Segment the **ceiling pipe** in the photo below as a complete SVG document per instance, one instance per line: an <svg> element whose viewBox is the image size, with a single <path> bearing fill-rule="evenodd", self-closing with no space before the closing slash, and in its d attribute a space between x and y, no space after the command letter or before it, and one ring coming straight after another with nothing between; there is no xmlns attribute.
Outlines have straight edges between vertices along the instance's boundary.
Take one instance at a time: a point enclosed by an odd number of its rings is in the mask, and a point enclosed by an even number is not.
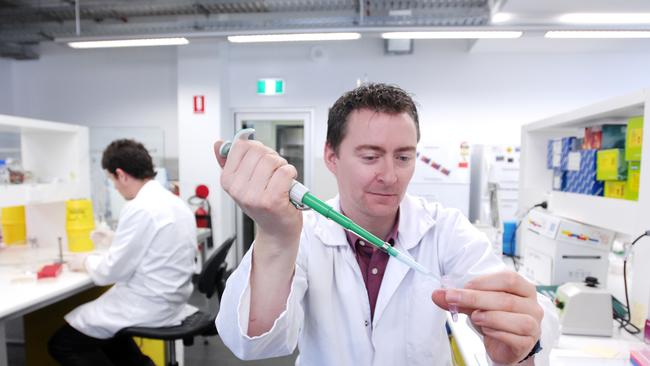
<svg viewBox="0 0 650 366"><path fill-rule="evenodd" d="M79 36L80 36L81 31L80 26L80 0L75 0L75 17L76 35Z"/></svg>

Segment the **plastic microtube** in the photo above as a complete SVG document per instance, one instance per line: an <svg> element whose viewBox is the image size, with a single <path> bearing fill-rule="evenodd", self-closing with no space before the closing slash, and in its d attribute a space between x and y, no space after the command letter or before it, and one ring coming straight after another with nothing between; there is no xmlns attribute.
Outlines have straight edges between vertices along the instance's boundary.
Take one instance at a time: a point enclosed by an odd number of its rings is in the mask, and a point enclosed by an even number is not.
<svg viewBox="0 0 650 366"><path fill-rule="evenodd" d="M452 280L449 275L444 275L441 280L443 288L447 289L451 288L455 288ZM455 305L449 304L449 311L452 315L452 318L455 323L458 319L458 309L457 305Z"/></svg>

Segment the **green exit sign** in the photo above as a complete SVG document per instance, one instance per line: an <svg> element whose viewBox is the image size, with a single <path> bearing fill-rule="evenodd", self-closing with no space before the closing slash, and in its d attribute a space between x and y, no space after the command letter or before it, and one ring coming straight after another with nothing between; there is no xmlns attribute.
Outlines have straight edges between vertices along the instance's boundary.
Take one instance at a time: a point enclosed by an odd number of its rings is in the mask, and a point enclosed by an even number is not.
<svg viewBox="0 0 650 366"><path fill-rule="evenodd" d="M284 84L284 80L280 79L265 79L259 79L257 82L257 95L280 95L284 94L285 89Z"/></svg>

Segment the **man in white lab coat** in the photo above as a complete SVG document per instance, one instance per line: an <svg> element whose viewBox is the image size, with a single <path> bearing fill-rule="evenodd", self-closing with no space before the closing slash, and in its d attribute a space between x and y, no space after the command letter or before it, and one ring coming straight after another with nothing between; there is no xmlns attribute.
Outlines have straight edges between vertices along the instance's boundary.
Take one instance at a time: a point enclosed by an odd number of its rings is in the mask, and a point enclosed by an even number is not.
<svg viewBox="0 0 650 366"><path fill-rule="evenodd" d="M51 356L64 366L83 365L153 365L152 361L142 353L130 337L115 336L120 329L132 326L161 326L176 325L197 309L186 304L193 287L191 282L197 245L195 217L185 203L154 180L155 174L151 158L144 146L136 141L123 139L112 142L103 153L102 164L118 192L128 201L121 212L117 228L109 248L105 253L75 256L68 262L72 270L86 270L96 285L114 285L98 299L80 306L65 316L66 324L50 338L49 349Z"/></svg>
<svg viewBox="0 0 650 366"><path fill-rule="evenodd" d="M469 316L473 327L480 333L491 361L500 364L546 364L557 333L557 318L549 301L537 295L534 286L514 272L507 271L500 259L493 255L487 239L475 229L459 211L407 195L405 191L414 171L419 130L417 110L412 98L400 88L383 84L367 84L343 95L330 109L324 158L327 167L336 176L339 194L330 204L371 232L412 257L436 275L434 279L418 273L316 213L297 211L289 201L288 190L297 170L273 151L255 141L235 141L227 160L216 155L222 168L221 183L224 189L257 224L255 242L227 283L216 323L223 342L240 358L254 359L287 355L299 348L298 365L450 365L450 348L445 329L445 311L454 306ZM454 276L456 289L440 289L442 275ZM222 143L216 142L215 152Z"/></svg>

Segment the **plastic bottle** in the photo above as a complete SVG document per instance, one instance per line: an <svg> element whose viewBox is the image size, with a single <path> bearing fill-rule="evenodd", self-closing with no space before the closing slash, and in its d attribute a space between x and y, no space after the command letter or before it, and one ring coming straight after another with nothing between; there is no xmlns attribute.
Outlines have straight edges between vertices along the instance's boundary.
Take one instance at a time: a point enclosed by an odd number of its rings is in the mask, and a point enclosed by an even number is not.
<svg viewBox="0 0 650 366"><path fill-rule="evenodd" d="M9 171L5 160L0 160L0 184L8 184L10 179Z"/></svg>

